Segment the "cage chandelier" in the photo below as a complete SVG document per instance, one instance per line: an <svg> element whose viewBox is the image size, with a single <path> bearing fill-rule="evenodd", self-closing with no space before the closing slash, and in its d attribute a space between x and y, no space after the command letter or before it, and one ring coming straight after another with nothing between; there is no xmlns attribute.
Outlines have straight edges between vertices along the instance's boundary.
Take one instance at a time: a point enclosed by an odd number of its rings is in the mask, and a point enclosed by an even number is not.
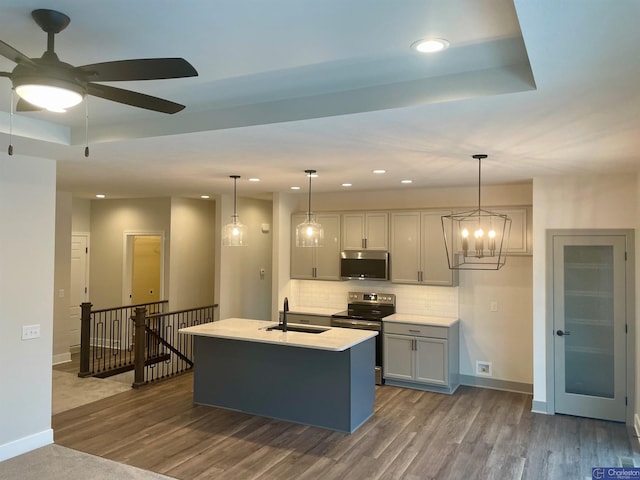
<svg viewBox="0 0 640 480"><path fill-rule="evenodd" d="M478 209L441 216L441 221L449 268L453 270L498 270L505 264L511 226L511 219L505 214L489 211L481 207L481 168L482 160L487 158L487 154L476 154L471 157L478 160Z"/></svg>

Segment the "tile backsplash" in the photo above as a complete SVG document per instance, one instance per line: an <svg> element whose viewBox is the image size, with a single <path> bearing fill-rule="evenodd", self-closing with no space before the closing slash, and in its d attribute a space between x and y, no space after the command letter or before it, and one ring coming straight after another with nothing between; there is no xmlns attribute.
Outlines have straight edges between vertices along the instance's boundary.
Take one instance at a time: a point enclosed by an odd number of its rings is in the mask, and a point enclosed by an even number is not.
<svg viewBox="0 0 640 480"><path fill-rule="evenodd" d="M338 311L346 309L347 305L347 295L349 291L360 291L382 293L392 293L396 295L396 309L397 313L452 317L458 317L458 287L445 287L393 284L386 282L364 281L346 281L290 280L290 302L294 305L300 307L319 307L334 308Z"/></svg>

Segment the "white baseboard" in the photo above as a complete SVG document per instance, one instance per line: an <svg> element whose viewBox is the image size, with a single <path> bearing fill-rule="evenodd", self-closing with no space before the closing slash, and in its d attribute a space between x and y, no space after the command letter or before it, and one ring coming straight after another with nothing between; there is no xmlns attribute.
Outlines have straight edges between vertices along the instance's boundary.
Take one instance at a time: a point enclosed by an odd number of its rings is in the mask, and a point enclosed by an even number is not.
<svg viewBox="0 0 640 480"><path fill-rule="evenodd" d="M48 429L41 432L4 444L0 446L0 462L53 443L53 429Z"/></svg>
<svg viewBox="0 0 640 480"><path fill-rule="evenodd" d="M55 365L70 362L71 360L71 354L72 353L68 352L66 353L55 355L53 355L52 360L52 364Z"/></svg>
<svg viewBox="0 0 640 480"><path fill-rule="evenodd" d="M547 402L533 400L532 403L532 410L530 410L534 413L545 414L553 414L549 412L548 411L548 406Z"/></svg>

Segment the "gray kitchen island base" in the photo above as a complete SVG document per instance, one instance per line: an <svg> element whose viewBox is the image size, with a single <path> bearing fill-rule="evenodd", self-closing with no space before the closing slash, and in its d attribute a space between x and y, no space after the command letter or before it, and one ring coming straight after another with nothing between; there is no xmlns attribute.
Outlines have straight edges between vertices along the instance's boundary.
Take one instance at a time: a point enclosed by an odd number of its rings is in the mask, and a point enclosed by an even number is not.
<svg viewBox="0 0 640 480"><path fill-rule="evenodd" d="M375 361L375 339L371 338L342 351L335 351L203 336L195 336L194 403L212 406L344 432L352 433L372 416L375 399L374 369Z"/></svg>

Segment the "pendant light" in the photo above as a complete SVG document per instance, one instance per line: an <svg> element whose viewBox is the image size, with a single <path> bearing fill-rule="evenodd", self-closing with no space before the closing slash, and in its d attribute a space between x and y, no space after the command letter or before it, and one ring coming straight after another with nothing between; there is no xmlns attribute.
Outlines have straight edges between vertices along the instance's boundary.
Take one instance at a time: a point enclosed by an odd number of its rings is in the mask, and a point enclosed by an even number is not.
<svg viewBox="0 0 640 480"><path fill-rule="evenodd" d="M482 160L487 158L487 154L476 154L471 157L478 160L478 209L442 216L441 220L449 268L453 270L498 270L505 264L511 226L511 220L507 215L486 210L481 208L481 166Z"/></svg>
<svg viewBox="0 0 640 480"><path fill-rule="evenodd" d="M245 237L247 227L239 222L236 205L236 189L237 179L241 177L238 175L231 175L230 178L234 179L233 210L232 221L223 227L223 246L246 246Z"/></svg>
<svg viewBox="0 0 640 480"><path fill-rule="evenodd" d="M304 170L309 179L308 204L308 209L306 219L296 227L296 247L320 247L323 243L324 231L322 225L316 222L311 210L311 181L312 177L316 172L316 170Z"/></svg>

